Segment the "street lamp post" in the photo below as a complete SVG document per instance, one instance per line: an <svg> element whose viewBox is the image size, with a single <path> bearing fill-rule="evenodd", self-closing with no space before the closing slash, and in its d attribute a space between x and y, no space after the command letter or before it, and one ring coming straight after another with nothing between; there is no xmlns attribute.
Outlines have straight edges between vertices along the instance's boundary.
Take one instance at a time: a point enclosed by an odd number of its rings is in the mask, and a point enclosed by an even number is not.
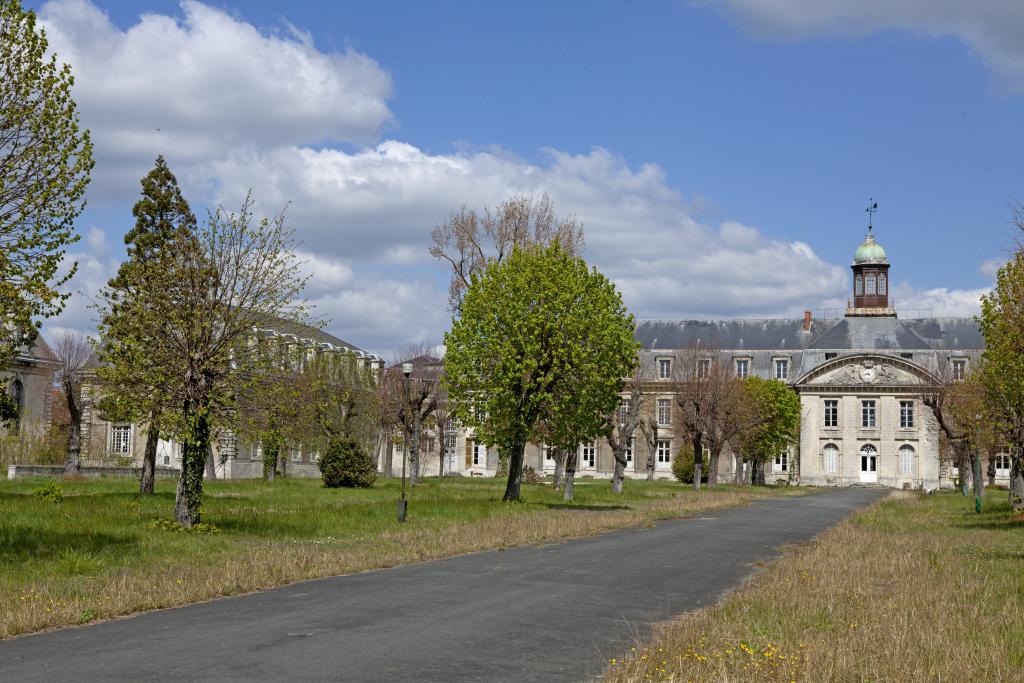
<svg viewBox="0 0 1024 683"><path fill-rule="evenodd" d="M408 456L409 443L403 443L402 458L401 496L398 502L398 519L399 523L405 523L408 503L406 496L406 459ZM402 371L404 378L405 407L404 409L406 422L408 418L409 388L409 384L414 365L410 362L406 362L402 364Z"/></svg>
<svg viewBox="0 0 1024 683"><path fill-rule="evenodd" d="M976 413L975 418L976 423L975 430L975 456L973 464L973 472L975 496L975 505L976 513L981 513L982 509L982 505L983 483L981 477L981 454L980 427L981 415Z"/></svg>

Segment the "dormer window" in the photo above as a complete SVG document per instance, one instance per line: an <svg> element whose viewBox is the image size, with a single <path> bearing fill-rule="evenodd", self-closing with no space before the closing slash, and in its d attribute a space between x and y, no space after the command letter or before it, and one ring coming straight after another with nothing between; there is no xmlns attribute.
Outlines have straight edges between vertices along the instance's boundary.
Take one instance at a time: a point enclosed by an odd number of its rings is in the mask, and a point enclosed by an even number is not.
<svg viewBox="0 0 1024 683"><path fill-rule="evenodd" d="M952 375L954 381L960 381L965 380L967 360L962 358L960 359L954 359L951 361L952 367Z"/></svg>
<svg viewBox="0 0 1024 683"><path fill-rule="evenodd" d="M671 359L658 359L658 375L659 379L671 379Z"/></svg>
<svg viewBox="0 0 1024 683"><path fill-rule="evenodd" d="M699 379L704 379L708 377L710 373L711 359L699 359L697 363L697 375Z"/></svg>

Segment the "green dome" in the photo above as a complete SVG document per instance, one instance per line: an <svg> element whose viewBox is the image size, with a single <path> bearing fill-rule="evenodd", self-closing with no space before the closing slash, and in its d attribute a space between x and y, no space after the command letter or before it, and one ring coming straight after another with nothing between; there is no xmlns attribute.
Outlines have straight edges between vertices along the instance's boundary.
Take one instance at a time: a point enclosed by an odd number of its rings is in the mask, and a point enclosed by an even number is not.
<svg viewBox="0 0 1024 683"><path fill-rule="evenodd" d="M863 243L857 249L854 256L854 264L871 263L888 263L885 251L882 246L875 241L873 234L869 231Z"/></svg>

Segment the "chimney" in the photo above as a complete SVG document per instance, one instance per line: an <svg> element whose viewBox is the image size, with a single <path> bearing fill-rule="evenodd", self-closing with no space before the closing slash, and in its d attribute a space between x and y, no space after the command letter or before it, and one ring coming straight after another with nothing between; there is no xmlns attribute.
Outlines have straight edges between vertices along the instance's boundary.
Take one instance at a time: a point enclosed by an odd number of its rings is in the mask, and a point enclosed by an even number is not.
<svg viewBox="0 0 1024 683"><path fill-rule="evenodd" d="M803 332L809 332L811 327L812 313L809 309L804 311L803 326Z"/></svg>

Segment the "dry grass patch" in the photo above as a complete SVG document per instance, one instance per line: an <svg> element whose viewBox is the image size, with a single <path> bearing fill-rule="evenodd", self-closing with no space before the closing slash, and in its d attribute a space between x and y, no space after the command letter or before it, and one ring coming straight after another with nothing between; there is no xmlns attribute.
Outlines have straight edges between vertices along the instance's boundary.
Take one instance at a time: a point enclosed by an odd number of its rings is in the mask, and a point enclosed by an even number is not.
<svg viewBox="0 0 1024 683"><path fill-rule="evenodd" d="M951 492L931 496L898 493L857 514L809 544L795 548L716 606L694 612L659 627L651 643L609 663L608 678L613 681L1020 681L1024 661L1024 524L1011 518L1004 492L992 491L986 499L986 513L976 515L972 500Z"/></svg>
<svg viewBox="0 0 1024 683"><path fill-rule="evenodd" d="M40 481L0 482L0 637L278 586L299 580L342 574L489 549L550 542L748 502L765 496L800 495L807 490L780 488L730 488L697 492L673 482L628 481L622 497L610 493L608 481L577 481L577 503L565 506L549 485L525 486L526 504L501 504L503 482L492 479L431 479L413 490L407 525L396 523L397 482L387 481L370 490L326 490L316 480L289 480L274 482L208 482L202 520L211 526L203 533L183 532L164 522L170 518L174 494L166 490L151 498L135 494L135 481L61 481L64 497L59 503L42 500L31 494Z"/></svg>

